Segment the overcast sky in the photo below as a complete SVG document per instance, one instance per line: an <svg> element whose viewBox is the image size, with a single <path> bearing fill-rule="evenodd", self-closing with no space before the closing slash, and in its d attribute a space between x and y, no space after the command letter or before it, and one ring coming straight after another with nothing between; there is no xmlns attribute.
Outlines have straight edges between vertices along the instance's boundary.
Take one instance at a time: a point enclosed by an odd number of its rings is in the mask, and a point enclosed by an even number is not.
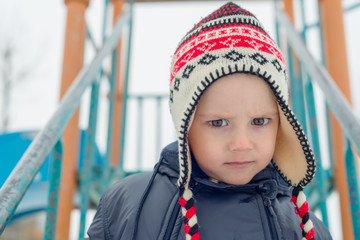
<svg viewBox="0 0 360 240"><path fill-rule="evenodd" d="M10 1L0 0L0 51L10 45L14 52L11 64L13 84L11 94L11 118L10 129L31 129L43 126L51 114L58 101L62 65L63 45L66 10L62 0L14 0ZM170 3L136 4L135 11L134 32L130 81L130 92L137 93L167 93L170 62L171 56L179 40L195 23L221 5L224 1L211 1L207 3L202 2L192 3ZM357 91L360 87L360 69L358 65L360 61L359 34L360 30L355 24L359 22L360 8L346 14L345 19L348 47L349 66L353 87L354 102L356 109L360 109L360 97L356 98ZM272 37L274 37L274 30L273 7L271 1L235 1L243 7L252 11L261 21ZM87 21L97 43L100 44L103 15L103 0L91 0L86 16ZM309 6L306 12L310 22L316 20L310 10L315 8ZM358 0L347 0L344 4L349 5ZM0 60L0 72L4 65ZM87 59L93 56L90 52ZM42 106L35 108L30 106Z"/></svg>

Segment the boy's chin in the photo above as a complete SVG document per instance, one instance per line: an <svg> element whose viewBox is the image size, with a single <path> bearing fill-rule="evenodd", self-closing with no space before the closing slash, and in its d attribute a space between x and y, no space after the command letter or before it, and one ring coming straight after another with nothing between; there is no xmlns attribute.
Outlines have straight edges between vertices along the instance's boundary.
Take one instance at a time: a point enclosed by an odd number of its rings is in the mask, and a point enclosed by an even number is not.
<svg viewBox="0 0 360 240"><path fill-rule="evenodd" d="M226 178L221 181L218 182L222 182L230 185L244 185L248 184L251 180L252 178L247 179L243 179L242 177L242 179L236 178L232 179Z"/></svg>

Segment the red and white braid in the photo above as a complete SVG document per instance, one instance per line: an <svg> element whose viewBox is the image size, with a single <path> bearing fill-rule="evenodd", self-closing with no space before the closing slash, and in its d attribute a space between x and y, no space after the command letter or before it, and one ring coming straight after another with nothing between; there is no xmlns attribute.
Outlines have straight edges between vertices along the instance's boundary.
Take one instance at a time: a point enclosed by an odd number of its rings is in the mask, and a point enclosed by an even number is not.
<svg viewBox="0 0 360 240"><path fill-rule="evenodd" d="M198 221L196 215L196 207L195 209L193 194L191 190L187 188L182 188L179 193L179 195L180 193L179 202L181 206L184 224L184 228L186 240L199 240L200 238Z"/></svg>
<svg viewBox="0 0 360 240"><path fill-rule="evenodd" d="M300 218L300 222L301 220L300 226L302 230L302 236L303 236L302 240L310 240L315 239L315 234L314 227L309 215L309 206L307 200L306 202L306 197L303 191L303 188L299 185L295 187L294 188L292 194L291 202L294 203L295 207L295 212Z"/></svg>

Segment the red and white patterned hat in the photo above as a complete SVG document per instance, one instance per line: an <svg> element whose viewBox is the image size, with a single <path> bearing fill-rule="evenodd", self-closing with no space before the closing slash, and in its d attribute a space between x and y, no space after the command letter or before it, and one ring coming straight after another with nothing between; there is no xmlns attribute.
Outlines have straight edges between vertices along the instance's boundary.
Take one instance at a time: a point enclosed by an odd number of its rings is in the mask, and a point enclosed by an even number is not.
<svg viewBox="0 0 360 240"><path fill-rule="evenodd" d="M195 206L189 186L191 175L191 157L188 140L188 134L197 105L204 91L214 82L227 75L235 73L253 74L263 79L269 86L275 95L278 105L280 117L280 121L276 143L275 151L272 162L276 169L287 183L298 188L295 198L299 196L298 190L309 183L315 174L315 160L308 141L288 102L288 88L286 67L284 58L276 43L271 39L255 16L248 11L231 2L224 5L194 26L183 38L174 54L171 67L170 88L170 108L172 116L178 135L180 172L178 182L178 186L180 190L180 202L185 220L185 231L188 239L198 239L194 236L199 236L195 210L189 215L188 210ZM305 200L301 196L301 205Z"/></svg>

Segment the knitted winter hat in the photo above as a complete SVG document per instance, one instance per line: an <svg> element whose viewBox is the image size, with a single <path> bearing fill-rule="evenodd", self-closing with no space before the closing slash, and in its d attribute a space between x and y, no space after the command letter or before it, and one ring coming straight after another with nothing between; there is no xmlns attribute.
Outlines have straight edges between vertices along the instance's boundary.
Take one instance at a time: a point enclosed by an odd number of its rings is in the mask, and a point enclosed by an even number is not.
<svg viewBox="0 0 360 240"><path fill-rule="evenodd" d="M278 104L280 120L275 150L272 162L276 169L287 183L295 187L293 201L296 205L297 213L303 221L302 230L305 239L312 239L314 234L312 224L308 216L308 206L301 188L308 184L314 176L315 170L314 156L300 124L296 118L288 103L288 92L287 75L285 61L276 43L269 37L256 17L248 11L241 8L233 3L227 3L195 25L183 38L174 54L171 67L170 90L170 108L172 116L178 135L180 172L178 182L180 198L185 224L186 239L199 239L198 225L192 192L189 188L191 173L191 157L188 140L188 134L197 105L204 91L214 82L224 76L235 73L253 74L261 78L269 85L275 96Z"/></svg>

